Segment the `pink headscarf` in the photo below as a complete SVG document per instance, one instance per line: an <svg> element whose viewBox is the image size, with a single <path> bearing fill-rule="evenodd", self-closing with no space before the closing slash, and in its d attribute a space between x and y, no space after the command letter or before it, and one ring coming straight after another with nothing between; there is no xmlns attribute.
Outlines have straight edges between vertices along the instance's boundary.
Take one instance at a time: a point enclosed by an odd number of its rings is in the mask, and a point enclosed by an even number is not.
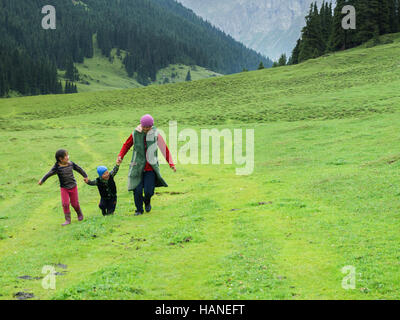
<svg viewBox="0 0 400 320"><path fill-rule="evenodd" d="M152 116L149 114L147 114L143 116L140 121L142 127L152 127L154 124L154 120Z"/></svg>

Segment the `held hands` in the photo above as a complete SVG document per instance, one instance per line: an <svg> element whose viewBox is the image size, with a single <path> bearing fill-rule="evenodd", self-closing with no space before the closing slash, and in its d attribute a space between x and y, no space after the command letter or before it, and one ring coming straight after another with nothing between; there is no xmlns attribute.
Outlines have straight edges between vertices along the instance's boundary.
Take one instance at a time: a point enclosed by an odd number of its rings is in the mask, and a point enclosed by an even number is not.
<svg viewBox="0 0 400 320"><path fill-rule="evenodd" d="M89 180L87 176L86 178L83 179L86 184L88 184Z"/></svg>
<svg viewBox="0 0 400 320"><path fill-rule="evenodd" d="M116 161L116 164L119 165L122 163L122 159L119 155ZM170 167L172 168L171 169L175 172L176 172L176 168L175 165Z"/></svg>

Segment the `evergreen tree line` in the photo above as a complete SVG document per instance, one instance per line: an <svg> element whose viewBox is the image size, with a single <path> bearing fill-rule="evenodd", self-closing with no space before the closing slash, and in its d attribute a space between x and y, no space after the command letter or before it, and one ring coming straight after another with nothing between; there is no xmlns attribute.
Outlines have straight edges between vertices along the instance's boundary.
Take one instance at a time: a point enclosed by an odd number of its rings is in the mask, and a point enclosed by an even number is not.
<svg viewBox="0 0 400 320"><path fill-rule="evenodd" d="M198 65L225 74L240 72L244 67L254 71L261 60L267 66L272 66L272 61L248 48L195 15L194 13L173 0L84 0L83 3L63 0L52 0L51 4L56 8L56 30L43 30L41 23L44 16L41 12L42 7L50 3L46 0L0 0L0 44L7 44L1 47L1 55L12 61L14 55L25 61L22 67L5 66L4 62L0 63L0 79L3 93L14 90L26 95L35 94L60 93L60 84L57 78L57 69L65 71L66 79L71 82L79 81L79 75L73 63L82 63L85 58L93 58L93 39L96 34L98 45L104 55L110 57L111 49L126 50L127 54L123 61L128 75L137 78L144 86L155 79L156 71L171 64L181 63L189 65ZM39 73L44 79L35 79Z"/></svg>
<svg viewBox="0 0 400 320"><path fill-rule="evenodd" d="M54 94L73 93L77 93L77 86L72 82L67 80L64 89L61 82L57 78L57 69L54 63L47 61L35 61L27 54L17 49L12 50L0 45L0 97L4 97L12 90L24 95Z"/></svg>
<svg viewBox="0 0 400 320"><path fill-rule="evenodd" d="M271 60L245 47L245 46L203 20L174 0L121 0L114 3L107 0L88 0L89 7L92 1L107 7L106 14L98 20L107 19L111 24L98 26L97 35L98 44L105 56L109 56L112 48L117 48L129 52L123 61L129 76L135 76L139 82L145 85L151 81L155 81L157 71L171 64L181 63L188 65L198 65L223 74L229 74L239 72L245 67L255 71L259 62L263 61L267 67L273 65Z"/></svg>
<svg viewBox="0 0 400 320"><path fill-rule="evenodd" d="M44 16L41 12L42 7L48 4L48 1L40 0L34 0L30 1L24 0L15 1L11 0L0 0L0 49L0 55L12 63L8 63L2 58L0 62L0 97L6 96L10 89L24 95L51 94L63 93L63 87L57 76L57 69L64 70L74 62L83 62L84 57L93 57L92 36L94 31L90 21L85 19L86 9L74 5L72 1L52 0L52 4L57 8L57 30L44 30L41 23ZM77 79L66 77L72 81Z"/></svg>
<svg viewBox="0 0 400 320"><path fill-rule="evenodd" d="M333 11L332 3L324 2L319 10L316 3L312 4L309 13L306 18L306 25L302 30L302 34L295 47L287 64L296 64L312 58L316 58L330 52L348 49L357 46L381 35L392 33L400 32L400 0L337 0ZM343 7L350 4L356 8L356 29L345 30L342 26L342 21L345 16L342 12Z"/></svg>
<svg viewBox="0 0 400 320"><path fill-rule="evenodd" d="M78 93L76 84L73 83L69 81L66 81L65 86L65 94L74 93Z"/></svg>
<svg viewBox="0 0 400 320"><path fill-rule="evenodd" d="M16 91L23 95L36 95L38 94L63 93L63 89L61 83L57 78L57 69L55 64L49 60L39 61L32 58L23 51L8 48L0 44L0 97L4 97L10 90Z"/></svg>

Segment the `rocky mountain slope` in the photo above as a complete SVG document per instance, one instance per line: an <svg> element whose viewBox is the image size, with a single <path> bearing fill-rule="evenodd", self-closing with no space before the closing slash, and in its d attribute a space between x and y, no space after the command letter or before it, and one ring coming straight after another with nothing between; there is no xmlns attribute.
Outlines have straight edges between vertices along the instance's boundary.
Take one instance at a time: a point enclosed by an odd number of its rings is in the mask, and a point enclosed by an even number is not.
<svg viewBox="0 0 400 320"><path fill-rule="evenodd" d="M305 24L305 17L309 11L310 5L315 0L204 0L200 1L196 0L177 0L185 6L191 9L196 13L235 38L251 48L273 59L277 59L281 53L290 53L300 35L300 31ZM318 4L322 3L322 0L317 0Z"/></svg>

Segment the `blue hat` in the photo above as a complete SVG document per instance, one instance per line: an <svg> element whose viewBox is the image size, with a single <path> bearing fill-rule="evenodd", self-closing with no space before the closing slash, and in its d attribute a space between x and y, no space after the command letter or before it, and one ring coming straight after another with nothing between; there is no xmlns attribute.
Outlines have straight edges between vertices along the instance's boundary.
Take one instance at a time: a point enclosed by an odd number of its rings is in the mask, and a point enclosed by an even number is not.
<svg viewBox="0 0 400 320"><path fill-rule="evenodd" d="M102 176L106 171L108 171L107 167L103 166L98 166L97 169L97 171L99 175L99 177L103 177Z"/></svg>

